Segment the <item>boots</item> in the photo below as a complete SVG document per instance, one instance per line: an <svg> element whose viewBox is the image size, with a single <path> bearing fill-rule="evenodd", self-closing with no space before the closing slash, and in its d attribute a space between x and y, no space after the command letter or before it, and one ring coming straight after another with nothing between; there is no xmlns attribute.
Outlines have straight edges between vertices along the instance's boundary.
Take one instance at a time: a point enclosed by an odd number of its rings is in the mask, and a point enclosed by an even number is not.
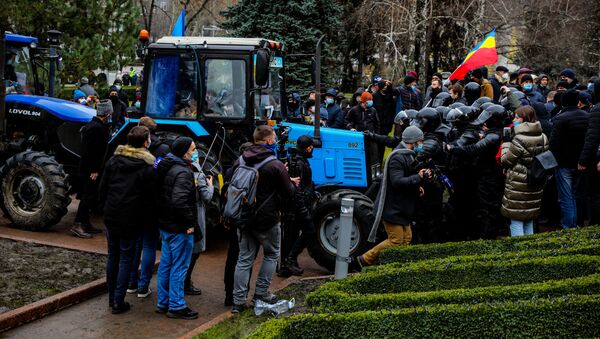
<svg viewBox="0 0 600 339"><path fill-rule="evenodd" d="M286 265L285 265L291 274L296 276L300 276L303 274L304 270L300 268L298 264L297 259L291 257L286 259Z"/></svg>
<svg viewBox="0 0 600 339"><path fill-rule="evenodd" d="M75 222L70 230L70 233L75 236L84 239L88 239L92 238L92 235L85 231L84 228L81 223L77 222L76 223Z"/></svg>
<svg viewBox="0 0 600 339"><path fill-rule="evenodd" d="M200 253L193 253L191 257L190 264L186 273L186 276L184 284L184 294L189 295L201 295L202 291L194 286L191 280L191 275L194 269L196 262L200 255Z"/></svg>
<svg viewBox="0 0 600 339"><path fill-rule="evenodd" d="M83 229L87 232L85 233L94 234L98 234L102 233L102 230L93 226L91 223L82 223Z"/></svg>

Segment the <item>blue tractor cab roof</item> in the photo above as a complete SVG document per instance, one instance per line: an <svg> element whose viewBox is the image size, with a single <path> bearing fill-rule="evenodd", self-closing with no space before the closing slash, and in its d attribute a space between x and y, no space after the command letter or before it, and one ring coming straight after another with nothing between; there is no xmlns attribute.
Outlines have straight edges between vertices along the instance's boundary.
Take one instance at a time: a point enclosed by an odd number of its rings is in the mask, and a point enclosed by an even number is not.
<svg viewBox="0 0 600 339"><path fill-rule="evenodd" d="M5 33L5 40L7 43L11 43L15 44L16 43L23 44L38 43L38 38L27 36L10 33Z"/></svg>

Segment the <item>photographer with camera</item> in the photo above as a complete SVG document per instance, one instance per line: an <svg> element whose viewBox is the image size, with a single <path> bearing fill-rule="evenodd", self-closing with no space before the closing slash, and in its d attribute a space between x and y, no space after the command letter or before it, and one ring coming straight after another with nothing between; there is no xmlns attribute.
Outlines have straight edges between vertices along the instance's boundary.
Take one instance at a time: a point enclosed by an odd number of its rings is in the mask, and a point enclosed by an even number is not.
<svg viewBox="0 0 600 339"><path fill-rule="evenodd" d="M300 177L300 182L296 189L293 201L289 207L286 220L286 226L283 237L283 243L287 245L282 247L282 264L279 272L279 276L289 277L291 275L299 276L303 274L303 269L299 267L297 259L300 254L307 246L310 239L314 238L315 230L312 218L312 206L315 194L314 187L312 180L312 171L308 159L312 158L313 144L313 138L307 135L298 137L295 152L293 148L287 149L290 154L287 164L289 173L291 177ZM298 230L302 233L298 237ZM289 246L289 253L287 248Z"/></svg>
<svg viewBox="0 0 600 339"><path fill-rule="evenodd" d="M423 132L417 126L410 126L402 133L402 141L398 146L389 156L386 162L381 186L375 204L376 217L369 236L369 241L374 241L382 220L388 238L364 254L353 258L351 265L353 269L359 271L365 266L376 264L381 251L394 246L410 244L412 237L411 224L416 216L417 199L425 194L422 186L423 180L431 175L431 171L427 169L417 170L415 166L415 150L421 148L424 138Z"/></svg>

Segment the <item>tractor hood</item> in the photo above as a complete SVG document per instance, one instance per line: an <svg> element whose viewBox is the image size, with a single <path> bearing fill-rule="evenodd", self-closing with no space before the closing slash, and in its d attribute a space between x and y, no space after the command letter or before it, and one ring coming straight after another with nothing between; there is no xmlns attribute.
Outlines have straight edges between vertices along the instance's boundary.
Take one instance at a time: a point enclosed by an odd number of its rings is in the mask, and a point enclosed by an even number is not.
<svg viewBox="0 0 600 339"><path fill-rule="evenodd" d="M72 122L87 123L96 115L96 110L78 103L50 97L16 94L10 94L6 96L7 109L7 113L14 116L35 117L40 117L45 112L51 114L60 120Z"/></svg>

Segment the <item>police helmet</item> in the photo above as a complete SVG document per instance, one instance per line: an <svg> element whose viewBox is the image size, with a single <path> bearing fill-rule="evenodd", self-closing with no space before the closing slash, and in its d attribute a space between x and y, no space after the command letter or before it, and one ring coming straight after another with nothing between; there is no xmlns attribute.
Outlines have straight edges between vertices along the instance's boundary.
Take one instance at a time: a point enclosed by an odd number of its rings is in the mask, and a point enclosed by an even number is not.
<svg viewBox="0 0 600 339"><path fill-rule="evenodd" d="M456 102L454 103L448 106L452 109L460 107L465 106L462 102Z"/></svg>
<svg viewBox="0 0 600 339"><path fill-rule="evenodd" d="M411 124L418 127L425 133L430 132L434 132L441 124L441 119L439 113L433 108L427 107L420 110L415 118Z"/></svg>
<svg viewBox="0 0 600 339"><path fill-rule="evenodd" d="M480 86L478 83L474 82L470 82L464 86L464 96L467 101L467 105L471 105L480 97L481 93Z"/></svg>
<svg viewBox="0 0 600 339"><path fill-rule="evenodd" d="M441 93L437 94L435 98L433 99L431 107L436 108L442 106L448 106L448 105L452 99L451 100L451 95L447 92L439 92Z"/></svg>
<svg viewBox="0 0 600 339"><path fill-rule="evenodd" d="M410 119L406 112L405 111L401 111L395 116L394 121L394 123L397 124L402 124L400 123L406 124L408 123Z"/></svg>
<svg viewBox="0 0 600 339"><path fill-rule="evenodd" d="M489 103L493 101L489 97L483 96L483 97L479 97L479 98L475 100L471 106L475 108L476 109L480 109L480 107L485 103Z"/></svg>
<svg viewBox="0 0 600 339"><path fill-rule="evenodd" d="M493 102L487 102L483 104L479 107L480 111L482 111L493 105L495 105L495 103Z"/></svg>
<svg viewBox="0 0 600 339"><path fill-rule="evenodd" d="M418 111L413 109L407 109L409 110L405 110L405 112L410 120L413 120L416 116L418 113Z"/></svg>
<svg viewBox="0 0 600 339"><path fill-rule="evenodd" d="M476 120L471 123L473 125L481 125L485 123L490 127L497 127L502 126L505 119L506 111L504 107L500 105L492 105L482 112Z"/></svg>
<svg viewBox="0 0 600 339"><path fill-rule="evenodd" d="M444 122L446 121L446 117L448 113L451 109L451 108L444 106L439 106L435 108L437 109L436 110L440 116L442 120L442 122Z"/></svg>

